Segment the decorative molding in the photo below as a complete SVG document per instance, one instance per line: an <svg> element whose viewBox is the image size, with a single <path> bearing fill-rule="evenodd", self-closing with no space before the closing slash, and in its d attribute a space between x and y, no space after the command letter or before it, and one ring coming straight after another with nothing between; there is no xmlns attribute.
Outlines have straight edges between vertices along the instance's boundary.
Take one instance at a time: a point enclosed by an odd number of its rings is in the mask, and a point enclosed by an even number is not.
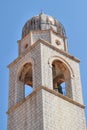
<svg viewBox="0 0 87 130"><path fill-rule="evenodd" d="M15 64L28 53L30 53L31 50L36 46L41 43L42 44L43 44L50 47L51 48L58 52L71 59L77 62L80 62L80 60L73 56L69 54L64 51L59 49L52 45L48 42L42 39L39 39L39 40L35 42L32 46L28 47L30 48L28 49L23 53L16 59L10 64L7 66L9 68Z"/></svg>
<svg viewBox="0 0 87 130"><path fill-rule="evenodd" d="M63 99L68 102L73 104L79 107L84 109L85 107L85 106L77 102L72 99L65 96L55 91L44 86L39 86L41 87L36 88L32 93L22 100L15 105L8 109L7 114L9 114L19 107L21 105L28 100L33 96L39 92L40 90L44 90L54 95Z"/></svg>

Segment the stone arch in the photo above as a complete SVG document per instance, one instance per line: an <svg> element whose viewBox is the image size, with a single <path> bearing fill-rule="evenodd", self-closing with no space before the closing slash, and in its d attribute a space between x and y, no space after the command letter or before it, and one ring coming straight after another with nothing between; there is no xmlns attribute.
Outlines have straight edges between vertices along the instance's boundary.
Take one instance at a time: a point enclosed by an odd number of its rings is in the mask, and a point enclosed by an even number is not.
<svg viewBox="0 0 87 130"><path fill-rule="evenodd" d="M65 64L66 67L67 65L68 70L69 68L71 78L75 77L74 76L74 74L73 70L67 61L62 58L58 56L52 56L54 57L50 57L48 61L49 66L52 67L52 62L55 60L59 60Z"/></svg>
<svg viewBox="0 0 87 130"><path fill-rule="evenodd" d="M19 80L25 84L33 86L31 85L33 85L32 80L32 64L28 62L29 63L24 64L22 68L19 76Z"/></svg>
<svg viewBox="0 0 87 130"><path fill-rule="evenodd" d="M73 75L74 75L72 70L68 63L62 58L56 56L51 58L50 57L48 64L49 62L49 64L52 69L52 73L53 85L53 89L67 96L70 98L72 98L72 90L71 79ZM63 90L66 92L63 93L62 88L63 87ZM63 86L61 85L63 84Z"/></svg>
<svg viewBox="0 0 87 130"><path fill-rule="evenodd" d="M21 62L18 68L17 75L17 85L16 90L17 88L16 94L17 92L16 97L17 102L19 102L20 101L28 95L31 94L29 93L33 91L33 74L34 60L30 58L29 59L24 61L21 65ZM26 88L27 90L27 95L26 92Z"/></svg>
<svg viewBox="0 0 87 130"><path fill-rule="evenodd" d="M32 58L28 58L30 59L26 59L23 63L20 63L20 64L17 71L17 80L19 80L19 76L22 68L26 63L31 63L33 68L34 68L34 59Z"/></svg>

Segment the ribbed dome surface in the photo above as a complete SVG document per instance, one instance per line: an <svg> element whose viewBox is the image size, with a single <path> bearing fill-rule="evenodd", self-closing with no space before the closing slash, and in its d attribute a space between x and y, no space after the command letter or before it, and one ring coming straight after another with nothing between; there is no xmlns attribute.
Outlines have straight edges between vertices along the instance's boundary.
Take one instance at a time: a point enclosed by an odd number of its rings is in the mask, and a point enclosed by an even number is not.
<svg viewBox="0 0 87 130"><path fill-rule="evenodd" d="M62 24L56 20L56 19L51 16L49 16L43 13L42 13L37 16L33 17L25 23L25 24L22 30L22 38L24 38L30 31L31 30L45 30L52 29L56 32L64 36L65 36L65 30Z"/></svg>

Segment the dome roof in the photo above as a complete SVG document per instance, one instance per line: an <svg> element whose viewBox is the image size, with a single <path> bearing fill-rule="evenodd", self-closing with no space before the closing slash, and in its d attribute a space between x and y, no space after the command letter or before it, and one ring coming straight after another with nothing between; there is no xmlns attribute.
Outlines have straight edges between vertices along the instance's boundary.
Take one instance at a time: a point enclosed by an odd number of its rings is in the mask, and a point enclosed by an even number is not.
<svg viewBox="0 0 87 130"><path fill-rule="evenodd" d="M51 29L60 34L64 36L65 36L65 30L62 24L54 18L51 16L49 16L43 13L41 13L37 16L33 17L25 23L25 24L22 30L22 38L24 38L30 31L31 30L46 30Z"/></svg>

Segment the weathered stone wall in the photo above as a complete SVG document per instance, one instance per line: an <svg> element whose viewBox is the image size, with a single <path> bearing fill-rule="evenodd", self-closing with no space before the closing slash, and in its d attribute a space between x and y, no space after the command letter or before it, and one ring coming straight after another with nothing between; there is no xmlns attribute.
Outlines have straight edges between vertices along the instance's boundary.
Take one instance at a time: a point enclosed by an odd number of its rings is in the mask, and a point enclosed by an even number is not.
<svg viewBox="0 0 87 130"><path fill-rule="evenodd" d="M50 31L49 30L47 31L40 31L34 32L36 31L32 32L32 42L34 43L41 38L42 39L46 41L50 42Z"/></svg>
<svg viewBox="0 0 87 130"><path fill-rule="evenodd" d="M28 49L31 45L31 33L29 33L26 37L18 42L19 46L19 55L26 51L26 49Z"/></svg>
<svg viewBox="0 0 87 130"><path fill-rule="evenodd" d="M61 35L57 36L59 35L55 33L51 30L45 30L41 31L39 30L37 31L32 31L21 40L20 39L18 43L19 45L19 55L26 51L27 49L37 41L40 39L42 39L48 42L57 48L58 48L65 51L65 48L68 48L64 46L68 46L64 43L64 37L59 36Z"/></svg>
<svg viewBox="0 0 87 130"><path fill-rule="evenodd" d="M34 43L41 38L41 39L45 39L43 40L50 42L50 31L49 30L47 31L32 31L25 37L21 40L20 39L18 43L19 45L19 55L26 51L28 49L29 49L30 46L34 44L32 43Z"/></svg>
<svg viewBox="0 0 87 130"><path fill-rule="evenodd" d="M42 95L40 90L39 93L31 94L28 100L27 100L23 103L21 104L23 105L20 105L9 114L8 121L8 130L43 130L43 118L42 103Z"/></svg>
<svg viewBox="0 0 87 130"><path fill-rule="evenodd" d="M51 44L57 48L62 49L60 50L64 50L64 41L62 36L62 38L56 34L52 32L51 33ZM58 43L57 42L59 42L59 46Z"/></svg>
<svg viewBox="0 0 87 130"><path fill-rule="evenodd" d="M9 116L8 121L8 130L86 130L84 112L84 108L81 106L73 102L72 100L70 101L62 95L60 94L56 94L58 93L52 90L48 89L47 89L43 87L38 87L40 88L36 90L25 99L20 102L11 108L8 112Z"/></svg>
<svg viewBox="0 0 87 130"><path fill-rule="evenodd" d="M43 97L43 112L44 126L44 130L86 130L85 120L84 115L84 109L80 108L80 107L73 104L59 97L44 90L42 91L43 95L42 93Z"/></svg>

